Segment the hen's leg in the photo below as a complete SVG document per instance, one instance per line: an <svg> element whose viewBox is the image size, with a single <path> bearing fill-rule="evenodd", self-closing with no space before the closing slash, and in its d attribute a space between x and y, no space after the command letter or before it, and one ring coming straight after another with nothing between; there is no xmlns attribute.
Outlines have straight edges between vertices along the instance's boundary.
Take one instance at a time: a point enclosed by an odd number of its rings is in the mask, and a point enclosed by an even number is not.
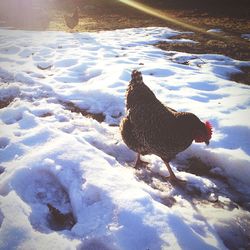
<svg viewBox="0 0 250 250"><path fill-rule="evenodd" d="M140 155L138 152L137 157L135 164L135 168L138 169L148 164L148 162L142 161L140 157Z"/></svg>
<svg viewBox="0 0 250 250"><path fill-rule="evenodd" d="M164 162L169 172L170 176L167 178L169 178L171 182L180 183L180 182L185 183L185 181L177 178L171 168L168 161L167 161L163 159Z"/></svg>

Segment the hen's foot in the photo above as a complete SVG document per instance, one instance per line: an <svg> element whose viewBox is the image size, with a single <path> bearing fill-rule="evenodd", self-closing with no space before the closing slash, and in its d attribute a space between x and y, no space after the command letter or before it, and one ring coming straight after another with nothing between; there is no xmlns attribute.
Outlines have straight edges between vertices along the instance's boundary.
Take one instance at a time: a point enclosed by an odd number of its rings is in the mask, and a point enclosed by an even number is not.
<svg viewBox="0 0 250 250"><path fill-rule="evenodd" d="M139 169L148 165L148 162L146 162L142 160L141 161L140 154L138 154L135 164L134 168L137 169Z"/></svg>
<svg viewBox="0 0 250 250"><path fill-rule="evenodd" d="M168 160L164 159L163 160L168 170L170 175L167 177L172 184L179 185L185 185L186 183L186 181L179 179L176 177L169 164Z"/></svg>

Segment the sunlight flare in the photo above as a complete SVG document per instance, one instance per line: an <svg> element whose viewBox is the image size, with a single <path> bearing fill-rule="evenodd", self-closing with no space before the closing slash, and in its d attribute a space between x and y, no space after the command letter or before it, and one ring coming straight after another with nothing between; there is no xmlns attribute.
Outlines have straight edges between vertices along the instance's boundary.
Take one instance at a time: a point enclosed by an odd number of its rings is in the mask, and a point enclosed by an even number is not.
<svg viewBox="0 0 250 250"><path fill-rule="evenodd" d="M205 32L205 30L201 28L185 23L180 21L175 18L171 17L164 12L146 5L141 3L139 3L133 0L117 0L119 1L134 8L151 15L159 18L163 20L168 21L172 23L192 30L201 32Z"/></svg>
<svg viewBox="0 0 250 250"><path fill-rule="evenodd" d="M133 0L117 0L125 4L143 12L161 19L182 27L193 31L204 33L211 36L216 37L220 39L225 39L225 37L222 37L220 34L216 33L208 33L207 30L200 27L195 26L181 21L168 15L167 13L160 10L146 5L142 3L139 3Z"/></svg>

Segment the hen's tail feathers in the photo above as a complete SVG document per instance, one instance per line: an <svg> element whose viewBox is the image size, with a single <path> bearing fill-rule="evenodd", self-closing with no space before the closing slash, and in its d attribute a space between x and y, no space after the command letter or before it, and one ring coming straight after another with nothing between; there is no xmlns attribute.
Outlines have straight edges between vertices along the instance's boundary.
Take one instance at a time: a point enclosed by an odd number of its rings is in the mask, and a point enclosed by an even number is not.
<svg viewBox="0 0 250 250"><path fill-rule="evenodd" d="M133 70L131 74L131 81L135 82L136 83L141 83L143 80L141 72L136 70Z"/></svg>

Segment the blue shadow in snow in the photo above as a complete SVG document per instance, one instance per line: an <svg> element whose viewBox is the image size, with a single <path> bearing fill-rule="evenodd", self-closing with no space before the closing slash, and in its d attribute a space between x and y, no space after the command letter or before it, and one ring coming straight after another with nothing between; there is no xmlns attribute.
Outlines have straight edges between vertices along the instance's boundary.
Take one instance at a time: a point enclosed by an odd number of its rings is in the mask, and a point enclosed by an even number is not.
<svg viewBox="0 0 250 250"><path fill-rule="evenodd" d="M244 126L231 126L229 127L225 127L221 129L221 131L222 133L227 135L226 137L217 142L213 142L213 145L216 147L222 147L228 149L236 149L240 148L249 155L250 155L250 129Z"/></svg>
<svg viewBox="0 0 250 250"><path fill-rule="evenodd" d="M192 89L200 90L209 91L214 91L218 89L219 88L218 86L213 84L209 84L208 82L190 82L192 83L188 83Z"/></svg>
<svg viewBox="0 0 250 250"><path fill-rule="evenodd" d="M168 220L170 226L176 238L181 249L185 249L200 250L200 249L207 250L216 250L217 248L208 244L200 237L199 238L199 234L192 230L181 218L176 215L171 215ZM203 229L200 233L201 235L204 234Z"/></svg>
<svg viewBox="0 0 250 250"><path fill-rule="evenodd" d="M174 71L165 69L166 68L162 69L160 68L155 71L153 70L142 70L142 74L145 75L152 75L156 77L166 77L174 75L175 73Z"/></svg>
<svg viewBox="0 0 250 250"><path fill-rule="evenodd" d="M225 97L229 95L221 94L214 94L206 93L202 93L202 96L194 96L189 99L192 99L196 101L203 102L208 102L210 100L214 100L223 99L221 98Z"/></svg>
<svg viewBox="0 0 250 250"><path fill-rule="evenodd" d="M158 233L155 228L145 224L142 220L143 217L139 214L133 213L129 211L124 211L120 213L119 223L123 226L122 230L118 233L118 237L122 246L125 246L125 249L135 250L142 249L161 249L161 245L162 241L159 237Z"/></svg>

